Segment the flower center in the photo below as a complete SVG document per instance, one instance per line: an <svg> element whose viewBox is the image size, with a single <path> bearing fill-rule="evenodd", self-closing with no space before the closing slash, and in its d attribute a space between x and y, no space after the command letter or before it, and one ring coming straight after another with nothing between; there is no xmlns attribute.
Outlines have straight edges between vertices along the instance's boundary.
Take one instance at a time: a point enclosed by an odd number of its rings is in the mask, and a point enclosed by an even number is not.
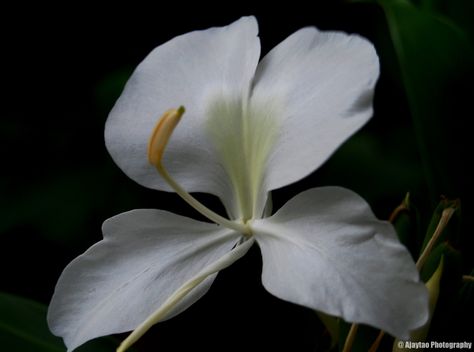
<svg viewBox="0 0 474 352"><path fill-rule="evenodd" d="M173 132L185 111L182 106L177 109L172 109L165 112L156 125L151 135L148 145L148 158L150 163L155 166L158 172L176 193L195 209L210 220L218 224L241 233L247 236L251 236L251 230L247 221L232 221L223 217L206 207L180 186L172 177L168 172L162 163L163 155L167 144Z"/></svg>
<svg viewBox="0 0 474 352"><path fill-rule="evenodd" d="M234 208L230 210L232 217L241 219L244 223L249 220L262 217L267 195L263 185L267 160L276 138L278 130L277 120L279 108L275 102L270 103L241 101L237 99L233 100L225 97L218 97L209 101L206 113L208 117L206 127L222 165L228 176L230 187L233 191Z"/></svg>

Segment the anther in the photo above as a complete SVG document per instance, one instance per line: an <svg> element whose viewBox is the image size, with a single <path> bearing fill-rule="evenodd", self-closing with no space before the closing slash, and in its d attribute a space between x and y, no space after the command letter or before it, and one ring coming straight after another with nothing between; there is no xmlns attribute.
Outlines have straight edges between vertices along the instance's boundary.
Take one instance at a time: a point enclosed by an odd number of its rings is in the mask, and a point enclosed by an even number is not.
<svg viewBox="0 0 474 352"><path fill-rule="evenodd" d="M183 188L173 178L168 172L162 162L162 158L170 137L185 111L185 108L182 106L177 109L172 109L165 112L159 120L152 133L148 145L148 157L150 164L154 165L159 173L170 187L184 200L195 209L210 220L219 225L229 228L249 237L251 236L251 228L241 223L235 222L225 218L206 207L196 199Z"/></svg>
<svg viewBox="0 0 474 352"><path fill-rule="evenodd" d="M170 137L185 111L185 107L181 106L177 109L171 109L165 112L159 120L156 125L153 131L148 144L148 159L151 164L157 167L161 165L163 154Z"/></svg>

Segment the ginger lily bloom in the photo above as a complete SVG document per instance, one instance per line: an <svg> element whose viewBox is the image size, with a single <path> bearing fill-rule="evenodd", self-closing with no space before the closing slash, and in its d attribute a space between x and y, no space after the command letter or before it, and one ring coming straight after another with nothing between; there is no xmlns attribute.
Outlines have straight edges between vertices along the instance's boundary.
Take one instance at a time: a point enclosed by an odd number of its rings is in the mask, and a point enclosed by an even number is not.
<svg viewBox="0 0 474 352"><path fill-rule="evenodd" d="M206 293L219 271L242 257L255 242L260 247L263 259L262 281L265 288L279 298L355 322L372 325L402 339L426 321L428 313L427 294L409 253L399 242L391 225L376 219L366 202L351 191L336 187L313 188L298 195L271 216L268 197L270 191L301 179L319 167L339 146L371 117L373 91L379 72L378 59L372 45L362 37L336 32L322 32L314 28L303 28L279 44L259 62L260 52L257 21L247 16L225 27L192 32L179 36L156 48L136 69L108 118L105 131L106 145L114 160L127 175L142 185L156 190L175 191L214 223L205 223L164 211L144 209L130 211L105 220L103 227L104 239L69 264L60 277L48 313L49 326L55 334L63 337L69 351L95 337L134 330L118 350L124 351L154 324L179 314ZM222 217L195 200L188 192L207 192L218 196L226 207L228 217Z"/></svg>

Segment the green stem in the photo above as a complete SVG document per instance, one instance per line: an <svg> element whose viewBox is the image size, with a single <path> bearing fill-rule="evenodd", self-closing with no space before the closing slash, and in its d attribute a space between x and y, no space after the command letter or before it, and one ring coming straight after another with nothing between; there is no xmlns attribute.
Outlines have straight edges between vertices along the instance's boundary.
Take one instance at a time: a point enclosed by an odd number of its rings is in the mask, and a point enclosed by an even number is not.
<svg viewBox="0 0 474 352"><path fill-rule="evenodd" d="M438 239L450 220L456 209L454 208L447 208L443 210L443 211L439 222L430 240L426 246L424 250L420 256L416 264L417 269L420 271L427 259Z"/></svg>

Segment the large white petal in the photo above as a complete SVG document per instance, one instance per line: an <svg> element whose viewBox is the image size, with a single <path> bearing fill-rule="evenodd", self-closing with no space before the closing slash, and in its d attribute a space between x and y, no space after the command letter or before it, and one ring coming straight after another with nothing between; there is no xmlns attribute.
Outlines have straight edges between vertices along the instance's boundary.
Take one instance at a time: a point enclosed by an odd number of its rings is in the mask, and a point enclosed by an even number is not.
<svg viewBox="0 0 474 352"><path fill-rule="evenodd" d="M311 27L299 30L277 46L264 57L257 70L250 105L267 112L278 121L280 132L269 161L266 184L268 190L278 188L301 179L316 169L351 135L367 122L372 114L372 99L375 84L379 74L378 57L371 43L357 35L350 35L340 32L323 32Z"/></svg>
<svg viewBox="0 0 474 352"><path fill-rule="evenodd" d="M160 210L135 210L112 217L103 223L104 239L91 247L85 253L74 260L65 268L57 284L48 312L48 322L53 333L63 337L69 351L89 340L96 337L133 330L166 302L182 285L218 262L240 241L241 235L213 224L200 222ZM206 293L217 274L207 273L211 275L201 282L170 310L161 320L169 318L184 310Z"/></svg>
<svg viewBox="0 0 474 352"><path fill-rule="evenodd" d="M197 191L210 193L220 196L229 208L231 205L231 191L226 172L220 162L218 152L208 136L208 115L215 105L228 105L232 107L230 113L232 118L235 110L241 110L242 99L247 97L260 55L260 43L258 37L258 26L254 17L244 17L228 26L192 32L176 37L153 50L136 69L110 114L106 123L105 132L106 145L113 159L126 174L137 182L147 187L162 190L170 190L157 173L153 166L149 165L147 155L147 143L154 127L160 116L169 109L185 106L186 112L171 138L164 155L164 164L172 176L189 192Z"/></svg>
<svg viewBox="0 0 474 352"><path fill-rule="evenodd" d="M341 317L350 322L364 323L381 329L402 339L409 338L409 331L425 323L428 316L428 298L426 288L420 281L414 262L406 249L398 240L391 224L376 219L366 202L356 194L343 188L327 187L313 189L303 192L292 199L270 218L255 221L251 226L261 248L263 259L263 284L269 292L282 299L318 310L328 314Z"/></svg>

